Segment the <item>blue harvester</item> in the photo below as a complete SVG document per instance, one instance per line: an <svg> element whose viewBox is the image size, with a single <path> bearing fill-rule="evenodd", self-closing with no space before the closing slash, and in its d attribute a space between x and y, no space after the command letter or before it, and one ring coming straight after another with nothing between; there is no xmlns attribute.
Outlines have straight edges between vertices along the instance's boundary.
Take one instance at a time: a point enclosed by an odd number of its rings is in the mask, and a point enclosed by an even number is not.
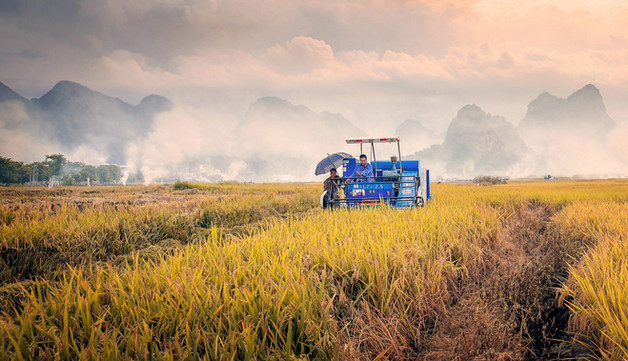
<svg viewBox="0 0 628 361"><path fill-rule="evenodd" d="M370 145L370 157L373 170L373 177L356 177L355 175L360 166L359 159L353 158L347 158L343 160L342 169L342 176L334 182L335 194L331 198L325 190L321 196L321 206L324 208L328 206L335 207L369 207L384 204L394 207L409 207L424 206L427 200L431 200L429 170L421 168L418 160L402 160L398 136L387 138L363 138L346 140L348 144L355 144L360 146L360 154L363 154L363 148L365 144ZM375 143L396 143L397 145L398 156L390 156L390 160L378 161L375 152Z"/></svg>

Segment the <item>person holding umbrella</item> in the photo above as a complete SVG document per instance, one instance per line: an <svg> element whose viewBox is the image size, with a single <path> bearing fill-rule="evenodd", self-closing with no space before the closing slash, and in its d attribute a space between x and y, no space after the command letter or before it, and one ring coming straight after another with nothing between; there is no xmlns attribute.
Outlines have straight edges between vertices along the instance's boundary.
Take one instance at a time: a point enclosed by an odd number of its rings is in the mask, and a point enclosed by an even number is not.
<svg viewBox="0 0 628 361"><path fill-rule="evenodd" d="M337 168L343 165L343 159L353 158L350 154L343 152L336 152L338 153L329 154L318 163L315 170L315 175L321 175L329 172L329 176L323 183L324 191L320 199L320 203L323 208L327 208L330 204L330 201L332 201L331 205L334 206L336 201L340 198L339 190L338 188L343 180L337 174Z"/></svg>
<svg viewBox="0 0 628 361"><path fill-rule="evenodd" d="M323 185L326 192L327 190L327 202L337 200L338 196L338 192L337 188L341 179L337 175L337 171L335 167L330 170L330 176L325 180Z"/></svg>

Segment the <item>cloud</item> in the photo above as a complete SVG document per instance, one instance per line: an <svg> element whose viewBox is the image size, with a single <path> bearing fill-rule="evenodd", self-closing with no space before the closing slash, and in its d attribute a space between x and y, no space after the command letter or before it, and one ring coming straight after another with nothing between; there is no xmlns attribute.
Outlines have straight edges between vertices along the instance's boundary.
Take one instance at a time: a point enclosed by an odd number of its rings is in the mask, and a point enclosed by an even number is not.
<svg viewBox="0 0 628 361"><path fill-rule="evenodd" d="M588 75L611 79L626 66L619 53L626 48L626 36L619 31L628 19L628 8L620 2L606 1L592 6L583 1L545 3L541 1L518 2L516 6L492 0L444 1L425 0L409 1L315 1L297 2L282 0L252 2L219 0L213 1L188 0L134 1L96 0L84 2L66 1L42 4L36 1L28 0L7 7L6 12L0 12L0 29L3 33L0 77L5 80L15 78L17 87L44 89L61 78L69 78L104 91L127 89L123 95L144 93L146 87L154 86L154 92L190 86L247 86L245 79L251 79L250 87L280 89L296 81L308 80L307 74L320 70L311 80L325 77L332 83L336 80L374 78L395 80L395 76L426 74L454 82L467 75L486 74L490 81L496 71L501 77L490 82L493 87L503 85L504 81L527 82L527 74L518 71L519 67L528 67L533 70L565 60L565 73L577 67L580 74L591 68ZM521 54L526 54L528 62L516 58ZM594 56L615 58L594 60ZM487 47L495 54L484 54ZM28 60L27 54L39 54ZM35 86L43 81L49 84ZM564 81L565 76L554 81Z"/></svg>
<svg viewBox="0 0 628 361"><path fill-rule="evenodd" d="M277 44L268 49L264 55L263 58L270 68L280 73L306 73L316 69L327 67L333 65L334 59L333 50L328 44L321 40L314 39L309 37L297 37L287 42L285 46Z"/></svg>
<svg viewBox="0 0 628 361"><path fill-rule="evenodd" d="M370 134L388 133L405 119L416 119L438 132L443 132L459 107L475 103L515 124L524 116L526 103L544 91L562 94L592 82L603 91L610 115L617 120L628 120L628 107L624 100L628 78L628 38L622 31L628 21L628 5L620 1L561 0L549 2L538 0L507 2L496 0L359 0L340 1L242 0L143 0L130 2L121 0L55 1L26 0L3 2L0 11L0 80L28 97L39 97L61 79L72 80L135 104L149 93L161 94L188 108L209 116L175 113L170 119L187 119L187 129L197 129L208 118L220 128L233 130L250 103L263 96L275 95L320 111L340 112ZM167 149L185 158L201 145L167 138L168 132L185 132L172 128L162 119L152 136L137 142L135 153L148 164ZM176 139L194 135L181 133ZM140 149L153 149L154 155Z"/></svg>

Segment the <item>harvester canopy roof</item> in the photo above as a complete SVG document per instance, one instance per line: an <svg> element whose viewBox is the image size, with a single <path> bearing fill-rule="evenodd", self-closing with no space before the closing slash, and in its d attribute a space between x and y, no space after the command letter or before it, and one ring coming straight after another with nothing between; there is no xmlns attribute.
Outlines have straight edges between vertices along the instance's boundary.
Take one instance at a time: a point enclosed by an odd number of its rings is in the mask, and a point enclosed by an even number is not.
<svg viewBox="0 0 628 361"><path fill-rule="evenodd" d="M351 144L370 143L388 143L397 142L399 141L399 137L383 137L381 138L354 138L348 139L346 140L347 144Z"/></svg>

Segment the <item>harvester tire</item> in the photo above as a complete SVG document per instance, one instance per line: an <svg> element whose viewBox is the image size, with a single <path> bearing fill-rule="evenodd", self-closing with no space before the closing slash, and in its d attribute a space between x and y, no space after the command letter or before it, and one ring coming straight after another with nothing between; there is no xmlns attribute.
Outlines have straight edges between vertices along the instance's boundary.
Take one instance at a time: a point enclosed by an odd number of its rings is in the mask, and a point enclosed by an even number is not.
<svg viewBox="0 0 628 361"><path fill-rule="evenodd" d="M329 198L327 194L327 190L324 190L320 197L320 204L321 208L326 209L329 205Z"/></svg>
<svg viewBox="0 0 628 361"><path fill-rule="evenodd" d="M423 197L417 197L415 201L415 206L419 207L423 207L424 205L424 201Z"/></svg>

